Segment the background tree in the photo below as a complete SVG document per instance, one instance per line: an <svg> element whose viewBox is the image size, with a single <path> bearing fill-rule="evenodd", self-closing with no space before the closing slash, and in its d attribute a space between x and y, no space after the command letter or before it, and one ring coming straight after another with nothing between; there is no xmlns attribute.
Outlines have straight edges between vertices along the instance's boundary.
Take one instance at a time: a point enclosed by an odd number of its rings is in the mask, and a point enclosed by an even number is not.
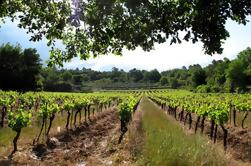
<svg viewBox="0 0 251 166"><path fill-rule="evenodd" d="M162 76L160 80L160 84L163 85L161 86L168 85L168 77L164 76Z"/></svg>
<svg viewBox="0 0 251 166"><path fill-rule="evenodd" d="M143 77L143 73L139 70L138 71L135 67L134 69L130 70L128 74L130 78L131 78L133 82L138 82L142 80L144 76Z"/></svg>
<svg viewBox="0 0 251 166"><path fill-rule="evenodd" d="M118 68L114 68L110 71L94 71L90 69L72 69L68 70L62 69L61 70L55 69L55 73L56 77L63 74L63 73L68 72L72 74L72 76L82 76L86 80L82 80L81 84L79 84L73 80L69 82L72 86L72 89L68 88L69 90L76 91L88 91L100 89L125 89L132 88L136 89L141 88L158 88L160 84L169 86L172 88L183 88L195 91L202 92L230 92L228 91L235 92L248 91L250 88L250 54L250 49L248 48L239 54L236 59L231 61L225 57L223 60L215 60L210 64L204 68L197 64L189 66L188 68L184 67L177 69L173 69L165 71L160 73L156 70L149 71L133 69L126 72ZM230 75L230 68L232 72L233 71L231 66L229 65L242 68L239 71L242 73L240 75L237 71L232 73L237 73L235 78L234 75ZM236 76L243 76L244 80L243 86L239 85L239 78ZM60 78L56 78L53 82L62 83L65 81ZM235 66L235 61L242 62L242 63ZM44 85L46 86L46 81L44 81ZM230 80L230 76L232 77ZM58 87L54 87L54 89Z"/></svg>
<svg viewBox="0 0 251 166"><path fill-rule="evenodd" d="M128 72L115 67L110 71L95 71L91 69L62 69L54 67L50 67L42 68L39 57L35 49L30 49L32 48L22 50L19 45L13 46L9 44L5 44L0 47L0 77L2 78L0 81L0 90L7 90L30 91L42 90L49 91L62 91L66 92L73 91L89 92L94 90L105 89L126 89L131 88L135 89L142 88L160 88L160 85L167 85L173 88L184 88L199 92L246 92L250 90L251 86L251 49L248 48L238 54L236 59L230 61L229 59L225 58L222 60L214 61L206 67L202 68L199 64L192 65L187 68L183 67L179 69L175 69L164 71L160 73L155 69L150 71L133 69Z"/></svg>
<svg viewBox="0 0 251 166"><path fill-rule="evenodd" d="M59 75L56 68L55 67L53 68L44 68L42 72L42 75L44 79L44 90L49 91L55 91L56 87L56 83L60 80Z"/></svg>
<svg viewBox="0 0 251 166"><path fill-rule="evenodd" d="M173 89L174 89L178 88L179 84L178 86L178 81L174 78L172 76L169 80L170 87Z"/></svg>
<svg viewBox="0 0 251 166"><path fill-rule="evenodd" d="M21 79L20 71L20 67L21 57L22 51L20 46L21 45L13 46L9 44L5 44L7 45L2 45L0 48L0 70L1 82L0 80L1 89L7 90L12 89L18 89L20 88L18 83L17 80Z"/></svg>
<svg viewBox="0 0 251 166"><path fill-rule="evenodd" d="M249 70L250 72L251 53L251 50L248 46L248 48L238 54L237 59L233 60L229 65L229 67L226 71L226 76L227 80L226 85L227 89L231 92L236 91L238 92L245 91L248 85L251 85L250 80L250 75Z"/></svg>
<svg viewBox="0 0 251 166"><path fill-rule="evenodd" d="M148 72L145 72L144 76L144 80L148 82L153 83L159 82L159 81L161 77L161 76L157 69L155 69Z"/></svg>
<svg viewBox="0 0 251 166"><path fill-rule="evenodd" d="M114 67L113 67L111 72L110 73L111 80L114 82L118 82L119 80L119 76L120 78L121 73L118 68Z"/></svg>
<svg viewBox="0 0 251 166"><path fill-rule="evenodd" d="M67 82L71 82L73 77L71 72L67 71L63 72L61 76L63 80L63 81Z"/></svg>
<svg viewBox="0 0 251 166"><path fill-rule="evenodd" d="M73 80L74 84L79 85L83 84L82 83L82 78L84 78L80 75L73 75Z"/></svg>
<svg viewBox="0 0 251 166"><path fill-rule="evenodd" d="M38 54L36 49L28 48L30 49L24 49L23 54L21 58L22 59L21 64L21 71L22 75L21 75L23 87L24 90L28 90L41 89L41 83L37 83L41 77L39 77L39 74L42 66L41 65L40 60L41 62L40 58L39 54ZM40 87L38 87L39 85Z"/></svg>
<svg viewBox="0 0 251 166"><path fill-rule="evenodd" d="M42 89L42 85L39 74L40 74L41 67L39 55L36 50L37 49L31 49L31 48L23 50L21 48L19 45L15 46L9 44L5 44L0 47L0 74L1 78L0 85L0 89L7 90L16 90L27 91L31 90Z"/></svg>
<svg viewBox="0 0 251 166"><path fill-rule="evenodd" d="M225 58L223 59L225 60L221 60L217 61L213 60L212 64L208 65L205 69L206 75L206 80L207 84L210 88L210 91L215 92L225 91L224 90L224 86L226 82L226 71L228 68L230 61L229 59Z"/></svg>
<svg viewBox="0 0 251 166"><path fill-rule="evenodd" d="M206 76L205 72L200 65L192 65L194 66L189 66L189 70L191 74L191 85L194 89L195 88L200 85L206 84L206 80L205 82Z"/></svg>

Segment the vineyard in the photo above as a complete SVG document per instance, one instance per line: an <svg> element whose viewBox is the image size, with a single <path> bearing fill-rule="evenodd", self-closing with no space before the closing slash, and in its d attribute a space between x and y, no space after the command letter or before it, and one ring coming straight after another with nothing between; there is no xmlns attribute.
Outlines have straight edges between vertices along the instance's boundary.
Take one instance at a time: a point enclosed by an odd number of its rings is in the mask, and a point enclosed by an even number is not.
<svg viewBox="0 0 251 166"><path fill-rule="evenodd" d="M193 118L196 118L195 130L195 134L199 126L201 127L201 131L203 134L206 119L210 121L211 125L210 137L212 140L214 135L214 143L217 137L217 132L218 126L222 128L224 135L224 148L227 149L227 138L228 132L225 127L227 123L232 124L236 127L236 111L241 112L242 116L241 122L241 126L244 130L245 126L245 120L247 119L248 115L251 110L251 95L249 94L242 95L228 94L176 94L174 93L162 95L160 92L151 96L151 99L162 107L162 109L167 110L169 114L171 114L176 119L185 123L183 124L189 123L189 129L191 129Z"/></svg>
<svg viewBox="0 0 251 166"><path fill-rule="evenodd" d="M13 134L9 135L9 131L7 128L13 130L16 134L13 140L13 146L14 148L9 158L17 151L17 142L23 129L26 128L30 128L27 130L33 130L28 132L32 132L36 135L31 142L34 144L39 142L42 135L44 140L48 140L51 128L54 122L61 123L65 123L63 127L67 130L74 128L84 121L90 120L91 115L97 114L108 108L120 105L121 109L120 113L121 121L121 131L126 131L126 125L130 118L130 111L128 116L128 110L133 110L138 100L137 94L133 95L114 93L81 94L48 93L31 93L19 94L15 92L1 92L0 109L1 107L1 136L0 134L1 142L1 146L7 145L1 140L10 140ZM36 129L39 133L35 133Z"/></svg>
<svg viewBox="0 0 251 166"><path fill-rule="evenodd" d="M36 150L40 147L53 149L59 146L53 142L56 136L67 132L67 136L74 135L74 132L82 130L84 133L88 126L91 133L95 135L102 133L103 127L111 125L113 123L118 124L119 129L115 135L118 134L116 138L115 144L123 144L123 139L129 129L128 126L132 120L136 111L140 105L145 105L141 103L142 97L150 100L152 104L156 104L164 112L174 121L181 122L178 124L187 127L186 130L193 131L193 133L208 135L214 144L218 140L222 141L222 148L227 152L238 146L239 148L235 154L240 153L238 159L245 161L250 162L251 158L250 133L251 120L250 116L251 106L251 94L214 94L194 93L186 91L170 90L154 90L150 91L144 90L139 91L115 91L88 93L54 93L38 92L34 93L0 92L0 153L0 158L12 160L18 151L24 151L26 144L31 148L33 152L37 157L37 161L44 155ZM97 127L100 129L94 128L102 118L104 122L103 126ZM237 131L240 131L246 140L241 139L238 134L233 134ZM95 133L96 129L99 132ZM80 137L81 135L75 136Z"/></svg>
<svg viewBox="0 0 251 166"><path fill-rule="evenodd" d="M251 166L251 37L251 0L135 0L2 0L0 4L0 152L0 166L197 166Z"/></svg>

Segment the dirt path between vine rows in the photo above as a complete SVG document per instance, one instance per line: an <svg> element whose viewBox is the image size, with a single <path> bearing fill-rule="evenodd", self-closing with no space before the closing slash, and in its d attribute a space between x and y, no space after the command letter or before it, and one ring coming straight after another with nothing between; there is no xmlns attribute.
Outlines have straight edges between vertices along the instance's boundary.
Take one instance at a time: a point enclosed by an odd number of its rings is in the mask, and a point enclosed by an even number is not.
<svg viewBox="0 0 251 166"><path fill-rule="evenodd" d="M0 165L35 165L48 166L52 165L67 166L95 166L100 165L104 166L113 165L124 165L122 166L131 165L126 161L119 161L120 163L113 164L116 159L116 153L120 153L119 152L120 145L118 145L118 141L120 134L120 123L119 119L118 112L116 108L112 108L101 113L91 120L88 124L86 123L69 132L64 132L59 135L55 136L59 141L60 144L54 149L50 149L45 146L41 146L47 150L39 157L34 154L34 148L32 151L32 147L25 149L27 150L20 151L15 155L13 161L8 161L8 160L0 162Z"/></svg>

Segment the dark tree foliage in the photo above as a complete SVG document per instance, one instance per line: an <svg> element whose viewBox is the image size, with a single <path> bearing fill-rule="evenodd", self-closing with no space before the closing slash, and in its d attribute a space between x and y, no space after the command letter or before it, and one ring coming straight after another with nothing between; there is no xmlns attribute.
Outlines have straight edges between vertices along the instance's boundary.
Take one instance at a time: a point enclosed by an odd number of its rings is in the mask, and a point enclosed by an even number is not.
<svg viewBox="0 0 251 166"><path fill-rule="evenodd" d="M162 78L161 76L160 83L162 86L169 84L168 83L168 77L164 76Z"/></svg>
<svg viewBox="0 0 251 166"><path fill-rule="evenodd" d="M161 86L173 88L185 88L200 92L244 92L250 90L251 84L251 49L247 48L238 54L237 58L231 61L225 57L223 60L214 61L209 65L203 68L198 64L192 65L187 68L175 69L164 71L160 74L156 69L150 71L133 69L128 72L115 67L110 71L106 71L102 72L84 68L80 69L77 68L74 70L59 69L55 67L42 68L39 56L35 49L30 49L32 48L22 50L19 45L13 46L9 44L5 44L0 47L0 89L5 90L32 91L36 90L55 91L63 91L67 92L74 91L92 91L100 88L104 89L108 88L112 89L145 88L161 88Z"/></svg>
<svg viewBox="0 0 251 166"><path fill-rule="evenodd" d="M239 53L236 59L231 61L225 57L223 60L214 61L204 68L197 64L189 66L188 68L184 67L177 69L168 70L160 73L155 69L150 71L133 69L126 72L115 67L110 71L101 72L83 68L82 70L77 69L75 70L64 70L66 69L59 70L55 68L47 68L43 69L42 75L44 78L44 90L51 91L84 91L88 89L106 88L108 87L112 89L145 88L162 88L160 86L174 88L184 88L200 92L243 92L249 90L251 83L251 49L247 47L247 49ZM66 85L62 86L63 81ZM72 78L74 79L67 79ZM66 87L62 88L59 87Z"/></svg>
<svg viewBox="0 0 251 166"><path fill-rule="evenodd" d="M154 83L159 82L159 81L161 77L161 76L157 69L153 69L155 70L151 70L150 72L145 72L144 76L144 80L147 82L149 82Z"/></svg>
<svg viewBox="0 0 251 166"><path fill-rule="evenodd" d="M226 75L227 81L228 90L232 92L235 90L239 92L244 91L245 91L248 85L251 85L251 69L251 49L249 48L247 48L247 49L239 53L237 59L233 60L229 65L229 67L226 71Z"/></svg>
<svg viewBox="0 0 251 166"><path fill-rule="evenodd" d="M187 70L184 66L182 69L176 69L165 71L161 73L162 77L170 78L168 84L171 88L183 87L191 89L195 91L204 92L244 92L249 90L251 86L251 49L247 48L238 54L237 58L231 61L225 57L223 60L214 61L203 69L200 65L191 65Z"/></svg>
<svg viewBox="0 0 251 166"><path fill-rule="evenodd" d="M73 90L72 85L68 83L64 82L58 82L60 83L50 84L46 84L46 86L44 88L45 91L56 92L72 92Z"/></svg>
<svg viewBox="0 0 251 166"><path fill-rule="evenodd" d="M171 77L169 81L170 83L170 88L175 89L179 87L178 81L174 78Z"/></svg>
<svg viewBox="0 0 251 166"><path fill-rule="evenodd" d="M137 70L135 67L134 69L130 70L128 74L129 74L129 76L133 82L138 82L142 80L144 76L141 70Z"/></svg>
<svg viewBox="0 0 251 166"><path fill-rule="evenodd" d="M79 85L83 82L82 81L83 77L80 75L74 75L73 78L74 84Z"/></svg>
<svg viewBox="0 0 251 166"><path fill-rule="evenodd" d="M44 80L43 79L44 89L46 91L55 91L68 92L73 91L72 83L74 82L74 79L70 79L69 81L69 78L72 78L72 74L73 70L69 70L70 71L65 70L59 71L54 67L50 68L43 68L41 75L43 76ZM75 70L74 71L77 73L79 73L79 71ZM67 77L63 77L66 75L68 75Z"/></svg>
<svg viewBox="0 0 251 166"><path fill-rule="evenodd" d="M24 90L34 90L40 87L37 86L38 77L41 69L41 67L39 55L36 50L37 49L33 49L29 48L30 49L26 49L23 51L23 55L21 58L21 67L20 65L21 71L21 80L23 85L22 85Z"/></svg>
<svg viewBox="0 0 251 166"><path fill-rule="evenodd" d="M63 74L61 75L63 79L63 81L68 82L70 82L71 81L73 77L71 72L67 71L63 72L65 73L61 73Z"/></svg>
<svg viewBox="0 0 251 166"><path fill-rule="evenodd" d="M191 85L194 89L195 88L200 85L206 84L206 74L205 72L200 65L192 65L194 66L189 66L189 70L191 74Z"/></svg>
<svg viewBox="0 0 251 166"><path fill-rule="evenodd" d="M222 86L226 84L226 75L225 71L228 67L230 62L230 60L226 58L223 59L225 60L221 60L217 61L213 60L212 64L208 65L205 69L206 74L207 78L206 79L207 85L211 87L212 88L210 88L212 92L220 92L224 91L224 86Z"/></svg>
<svg viewBox="0 0 251 166"><path fill-rule="evenodd" d="M86 59L90 57L95 57L100 54L105 54L112 53L121 56L123 47L132 51L139 46L148 51L154 47L154 43L163 43L169 40L171 44L176 43L181 43L182 40L196 42L201 41L204 45L203 47L206 54L223 53L222 43L230 35L225 28L226 21L229 19L245 25L247 21L247 16L251 14L251 0L150 0L74 0L70 1L66 0L59 1L37 0L27 0L23 1L17 0L5 0L0 2L0 18L9 17L20 20L19 27L27 29L32 35L31 40L35 41L41 40L44 35L48 40L48 45L52 46L50 61L50 65L56 64L63 65L64 62L78 56L82 59ZM62 40L66 47L65 51L57 49L54 45L56 39ZM180 31L185 31L185 36L181 36Z"/></svg>
<svg viewBox="0 0 251 166"><path fill-rule="evenodd" d="M32 48L22 50L20 46L19 45L15 46L13 46L9 44L5 44L0 47L0 78L1 76L0 85L0 89L5 90L17 90L24 91L42 89L41 84L38 84L40 76L39 75L41 68L40 60L39 55L35 49L30 49Z"/></svg>

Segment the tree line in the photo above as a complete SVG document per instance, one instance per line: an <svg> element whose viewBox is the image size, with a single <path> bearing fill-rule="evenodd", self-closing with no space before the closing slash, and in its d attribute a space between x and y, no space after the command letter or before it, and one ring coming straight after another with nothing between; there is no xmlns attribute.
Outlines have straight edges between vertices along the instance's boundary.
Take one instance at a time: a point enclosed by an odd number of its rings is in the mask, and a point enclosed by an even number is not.
<svg viewBox="0 0 251 166"><path fill-rule="evenodd" d="M96 71L84 68L68 69L64 69L55 67L43 67L39 55L36 50L37 49L30 48L22 50L20 45L3 44L0 48L0 74L1 78L0 85L0 89L5 90L30 91L56 91L69 92L74 91L76 92L91 91L99 89L129 89L133 88L137 89L142 88L159 88L163 87L176 88L183 88L198 92L245 92L249 90L251 85L251 49L247 48L238 54L237 58L232 61L226 58L222 60L214 61L206 67L202 67L198 64L192 65L178 69L174 69L161 72L161 73L156 69L149 71L144 70L132 69L127 72L121 69L115 67L110 71Z"/></svg>
<svg viewBox="0 0 251 166"><path fill-rule="evenodd" d="M5 90L31 91L34 90L42 90L43 86L42 78L41 77L40 73L42 69L42 66L41 61L36 49L30 48L22 50L21 46L19 45L14 46L9 44L5 44L0 47L0 75L1 79L0 84L0 89Z"/></svg>
<svg viewBox="0 0 251 166"><path fill-rule="evenodd" d="M197 64L188 66L188 68L184 67L180 69L176 69L165 71L161 73L162 77L160 81L161 83L165 84L165 83L169 84L173 88L187 88L194 91L199 92L237 92L237 93L249 91L251 84L251 48L248 47L244 50L240 52L234 60L230 60L226 58L217 61L213 59L212 63L205 67L204 68Z"/></svg>

